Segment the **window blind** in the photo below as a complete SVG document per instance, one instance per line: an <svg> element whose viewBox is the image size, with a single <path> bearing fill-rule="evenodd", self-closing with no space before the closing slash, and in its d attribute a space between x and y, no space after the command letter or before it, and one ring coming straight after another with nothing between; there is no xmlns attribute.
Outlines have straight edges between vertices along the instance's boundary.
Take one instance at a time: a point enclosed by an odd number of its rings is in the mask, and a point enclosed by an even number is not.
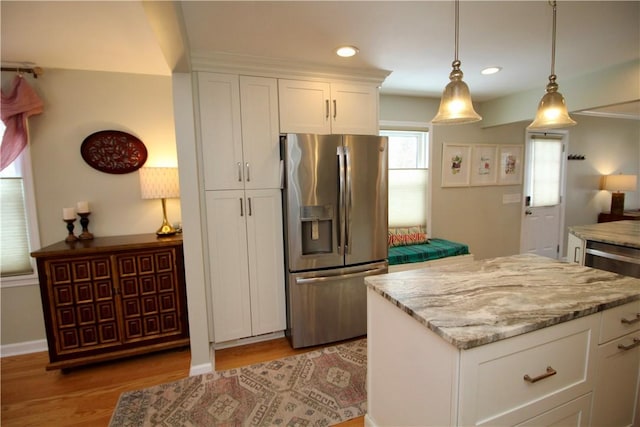
<svg viewBox="0 0 640 427"><path fill-rule="evenodd" d="M29 253L29 243L23 183L23 179L18 177L7 178L3 177L0 181L0 198L2 202L0 206L0 275L4 277L28 274L33 273Z"/></svg>
<svg viewBox="0 0 640 427"><path fill-rule="evenodd" d="M390 227L399 227L425 225L427 216L426 210L427 206L427 183L428 169L390 169L388 183L389 187L388 220Z"/></svg>

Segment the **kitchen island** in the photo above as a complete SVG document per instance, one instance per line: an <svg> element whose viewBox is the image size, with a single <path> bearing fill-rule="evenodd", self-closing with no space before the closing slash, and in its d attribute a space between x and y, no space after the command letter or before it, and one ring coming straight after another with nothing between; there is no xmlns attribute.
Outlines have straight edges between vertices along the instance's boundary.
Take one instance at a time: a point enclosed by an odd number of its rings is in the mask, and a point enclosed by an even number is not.
<svg viewBox="0 0 640 427"><path fill-rule="evenodd" d="M373 276L366 278L368 305L368 410L366 421L368 426L485 425L548 425L558 421L575 425L589 425L590 419L610 426L618 422L631 424L637 402L638 372L640 365L640 280L533 255L517 255L458 265ZM615 408L611 408L609 385L615 381Z"/></svg>

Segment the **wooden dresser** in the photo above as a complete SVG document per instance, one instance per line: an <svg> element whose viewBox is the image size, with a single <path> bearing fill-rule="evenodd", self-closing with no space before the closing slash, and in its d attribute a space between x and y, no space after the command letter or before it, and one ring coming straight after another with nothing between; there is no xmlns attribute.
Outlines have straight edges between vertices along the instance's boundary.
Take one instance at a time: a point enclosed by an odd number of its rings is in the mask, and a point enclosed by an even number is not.
<svg viewBox="0 0 640 427"><path fill-rule="evenodd" d="M165 349L185 346L189 344L182 238L177 236L159 238L154 234L103 237L71 243L59 242L30 253L37 261L50 361L46 370L67 368Z"/></svg>
<svg viewBox="0 0 640 427"><path fill-rule="evenodd" d="M613 214L609 212L603 212L598 215L598 223L626 220L640 220L640 210L632 210L628 211L624 211L622 215L618 214Z"/></svg>

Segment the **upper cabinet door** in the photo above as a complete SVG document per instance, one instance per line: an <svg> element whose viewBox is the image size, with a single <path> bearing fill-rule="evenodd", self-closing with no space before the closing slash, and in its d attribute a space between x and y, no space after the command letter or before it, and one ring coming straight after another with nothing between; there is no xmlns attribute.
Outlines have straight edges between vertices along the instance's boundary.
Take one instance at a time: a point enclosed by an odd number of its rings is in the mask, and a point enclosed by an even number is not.
<svg viewBox="0 0 640 427"><path fill-rule="evenodd" d="M280 180L279 165L280 161L279 142L278 94L277 79L269 78L241 76L240 83L243 155L244 161L243 168L244 184L246 189L257 189L280 188Z"/></svg>
<svg viewBox="0 0 640 427"><path fill-rule="evenodd" d="M331 134L331 124L330 117L331 113L330 92L330 87L329 83L279 79L278 84L279 93L280 127L280 133L304 133Z"/></svg>
<svg viewBox="0 0 640 427"><path fill-rule="evenodd" d="M355 134L378 135L378 89L375 85L315 82L307 81L285 80L280 79L279 83L280 131L284 133L343 134Z"/></svg>
<svg viewBox="0 0 640 427"><path fill-rule="evenodd" d="M205 187L206 190L230 189L244 189L244 161L242 153L242 144L240 102L239 77L234 75L199 72L198 76L202 151Z"/></svg>
<svg viewBox="0 0 640 427"><path fill-rule="evenodd" d="M378 88L372 85L365 85L332 83L331 87L332 129L332 133L337 134L377 135L379 127L378 124Z"/></svg>

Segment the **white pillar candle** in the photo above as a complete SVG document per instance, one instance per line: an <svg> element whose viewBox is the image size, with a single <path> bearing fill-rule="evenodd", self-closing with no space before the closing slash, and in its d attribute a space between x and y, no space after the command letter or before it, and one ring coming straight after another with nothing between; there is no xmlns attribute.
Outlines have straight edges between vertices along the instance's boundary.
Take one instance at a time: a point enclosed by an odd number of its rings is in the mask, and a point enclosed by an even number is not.
<svg viewBox="0 0 640 427"><path fill-rule="evenodd" d="M78 202L77 203L77 212L80 213L88 213L90 212L89 207L89 205L87 201L80 201Z"/></svg>
<svg viewBox="0 0 640 427"><path fill-rule="evenodd" d="M66 207L68 208L63 208L63 219L66 220L71 220L76 218L76 212L75 208L71 207Z"/></svg>

